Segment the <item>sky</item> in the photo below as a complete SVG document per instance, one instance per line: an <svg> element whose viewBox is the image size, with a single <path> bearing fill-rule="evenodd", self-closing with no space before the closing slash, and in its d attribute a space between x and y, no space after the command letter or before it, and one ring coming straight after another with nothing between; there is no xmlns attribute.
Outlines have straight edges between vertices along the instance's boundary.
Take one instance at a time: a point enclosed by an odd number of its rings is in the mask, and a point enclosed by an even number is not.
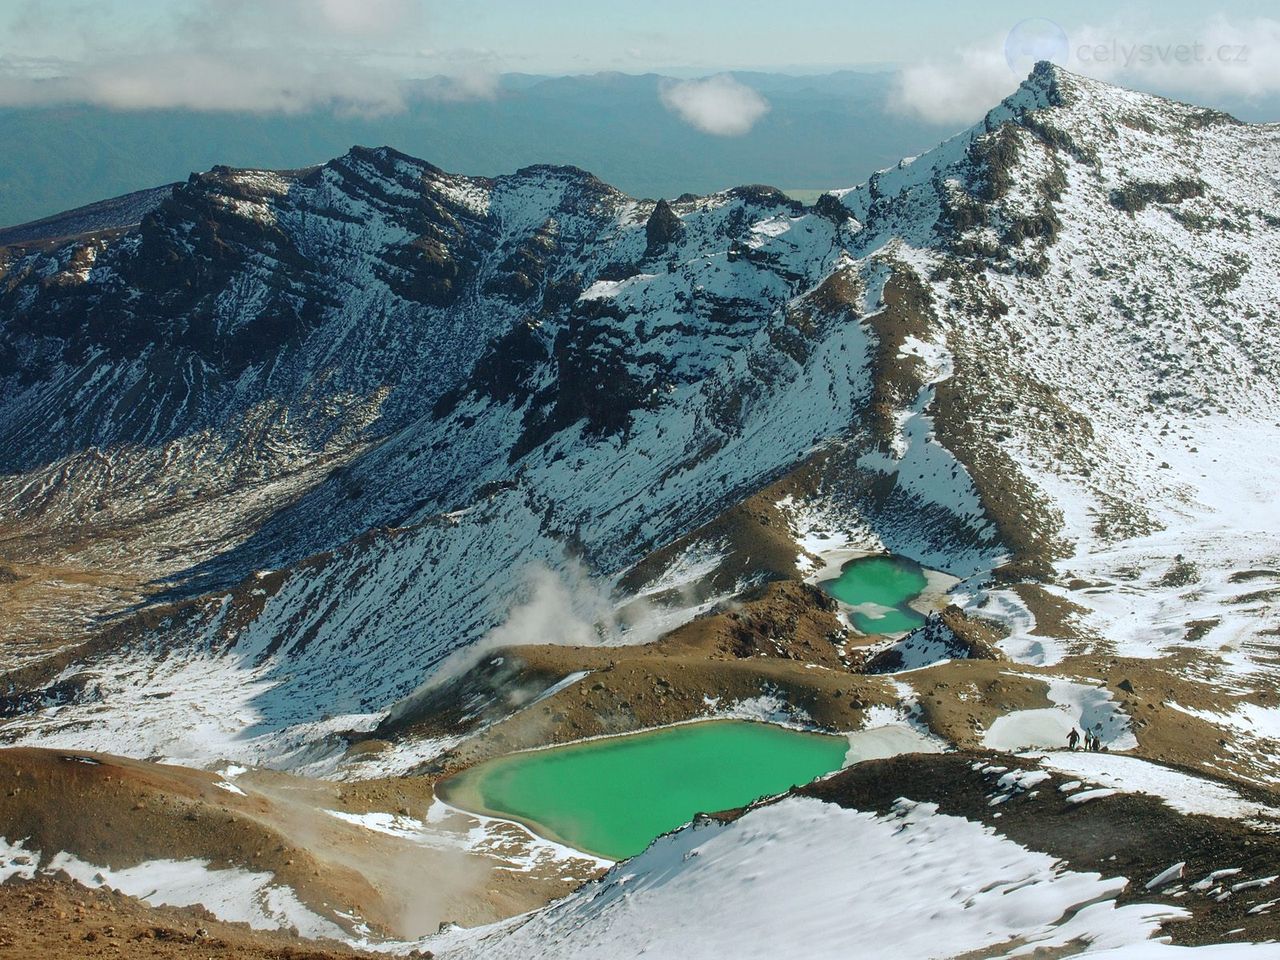
<svg viewBox="0 0 1280 960"><path fill-rule="evenodd" d="M712 136L740 136L768 111L768 101L725 74L746 69L815 74L838 69L885 69L895 74L889 106L937 122L969 123L1014 88L1036 57L1052 59L1073 70L1141 89L1197 100L1265 98L1280 95L1280 6L1264 2L1056 3L811 0L643 0L99 0L0 0L0 107L84 103L120 109L176 108L289 113L323 110L372 115L404 111L417 98L471 99L495 96L500 73L658 72L681 80L663 87L662 102L676 115ZM436 76L448 79L425 85L413 81Z"/></svg>

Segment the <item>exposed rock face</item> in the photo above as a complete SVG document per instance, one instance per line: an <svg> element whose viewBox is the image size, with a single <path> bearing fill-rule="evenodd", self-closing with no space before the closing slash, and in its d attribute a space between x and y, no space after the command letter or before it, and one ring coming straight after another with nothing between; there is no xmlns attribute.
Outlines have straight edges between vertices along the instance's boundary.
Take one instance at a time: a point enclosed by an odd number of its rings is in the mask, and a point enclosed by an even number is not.
<svg viewBox="0 0 1280 960"><path fill-rule="evenodd" d="M582 955L617 931L610 902L641 922L624 940L687 947L689 898L755 890L760 916L806 883L823 857L845 903L870 889L851 850L882 842L884 908L793 931L789 905L759 925L779 946L849 944L885 916L946 913L969 932L965 956L1029 945L1067 950L1117 936L1123 917L1139 951L1165 916L1186 943L1274 939L1276 651L1280 525L1270 478L1280 474L1280 132L1113 88L1044 65L972 130L807 209L759 185L650 206L569 167L533 167L499 179L457 176L388 149L358 148L316 169L278 173L216 168L168 191L10 232L0 266L0 743L50 747L43 760L10 750L9 821L45 853L125 840L105 861L161 856L233 864L312 892L325 915L362 932L402 882L397 851L418 863L437 822L415 823L439 775L509 752L721 716L777 720L848 734L850 769L730 817L702 818L568 899L570 868L502 820L463 827L439 849L478 853L483 878L560 902L486 935L446 929L440 952ZM853 555L897 553L920 563L922 628L903 635L863 636L879 605L837 603L822 584ZM68 782L100 782L111 822L52 816ZM358 849L368 850L374 888L324 886ZM1023 932L1003 928L1011 895L1045 914ZM89 755L92 750L179 759L208 771ZM1104 750L1060 750L1077 727L1100 737ZM122 793L125 768L163 789ZM761 895L761 857L786 866ZM708 957L724 954L726 929L709 925ZM505 913L537 906L489 889ZM27 846L17 867L33 875L41 856Z"/></svg>
<svg viewBox="0 0 1280 960"><path fill-rule="evenodd" d="M1139 212L1152 203L1169 204L1176 204L1185 200L1203 196L1206 186L1197 179L1178 179L1169 183L1149 182L1131 183L1112 192L1111 201L1114 206L1131 214Z"/></svg>
<svg viewBox="0 0 1280 960"><path fill-rule="evenodd" d="M814 204L814 212L838 223L842 223L850 217L848 210L833 193L822 193Z"/></svg>
<svg viewBox="0 0 1280 960"><path fill-rule="evenodd" d="M646 259L658 256L665 252L672 243L682 235L683 229L680 219L665 199L659 199L645 225L646 245L644 255Z"/></svg>

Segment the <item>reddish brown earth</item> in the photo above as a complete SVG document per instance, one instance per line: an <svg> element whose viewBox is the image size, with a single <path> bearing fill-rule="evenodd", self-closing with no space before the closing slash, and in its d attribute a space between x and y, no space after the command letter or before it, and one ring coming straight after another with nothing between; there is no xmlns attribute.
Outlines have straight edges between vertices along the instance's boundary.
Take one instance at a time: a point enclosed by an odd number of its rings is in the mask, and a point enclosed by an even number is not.
<svg viewBox="0 0 1280 960"><path fill-rule="evenodd" d="M337 944L315 944L284 934L250 930L246 925L221 923L202 909L153 908L131 897L103 889L89 890L65 878L15 879L0 886L0 957L15 960L66 960L93 957L132 958L221 958L241 960L334 960L371 955L358 953Z"/></svg>

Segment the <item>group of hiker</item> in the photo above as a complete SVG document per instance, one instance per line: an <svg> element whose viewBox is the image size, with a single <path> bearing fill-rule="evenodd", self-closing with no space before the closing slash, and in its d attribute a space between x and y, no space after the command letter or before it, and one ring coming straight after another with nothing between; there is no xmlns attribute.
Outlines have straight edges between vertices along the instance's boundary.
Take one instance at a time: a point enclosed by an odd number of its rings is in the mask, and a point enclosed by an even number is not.
<svg viewBox="0 0 1280 960"><path fill-rule="evenodd" d="M1076 750L1083 740L1085 750L1096 752L1102 750L1102 744L1099 736L1091 731L1081 731L1073 727L1068 735L1067 744L1070 750Z"/></svg>

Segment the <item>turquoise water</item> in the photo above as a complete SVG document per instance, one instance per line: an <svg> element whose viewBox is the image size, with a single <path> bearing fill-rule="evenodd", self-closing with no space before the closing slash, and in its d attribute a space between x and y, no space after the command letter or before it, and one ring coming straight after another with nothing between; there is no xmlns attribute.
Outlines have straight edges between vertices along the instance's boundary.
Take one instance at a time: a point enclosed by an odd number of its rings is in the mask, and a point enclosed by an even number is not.
<svg viewBox="0 0 1280 960"><path fill-rule="evenodd" d="M577 848L614 860L639 854L654 838L687 822L697 813L725 810L806 783L841 766L849 744L845 737L803 733L764 723L727 720L686 724L643 733L509 755L479 764L436 785L440 798L460 808L522 821L538 832Z"/></svg>
<svg viewBox="0 0 1280 960"><path fill-rule="evenodd" d="M838 578L824 582L822 586L834 597L853 606L872 603L888 609L877 613L851 612L850 619L857 629L866 634L907 632L923 624L926 617L906 604L920 595L928 583L922 566L904 558L885 556L874 556L855 559L844 565Z"/></svg>

